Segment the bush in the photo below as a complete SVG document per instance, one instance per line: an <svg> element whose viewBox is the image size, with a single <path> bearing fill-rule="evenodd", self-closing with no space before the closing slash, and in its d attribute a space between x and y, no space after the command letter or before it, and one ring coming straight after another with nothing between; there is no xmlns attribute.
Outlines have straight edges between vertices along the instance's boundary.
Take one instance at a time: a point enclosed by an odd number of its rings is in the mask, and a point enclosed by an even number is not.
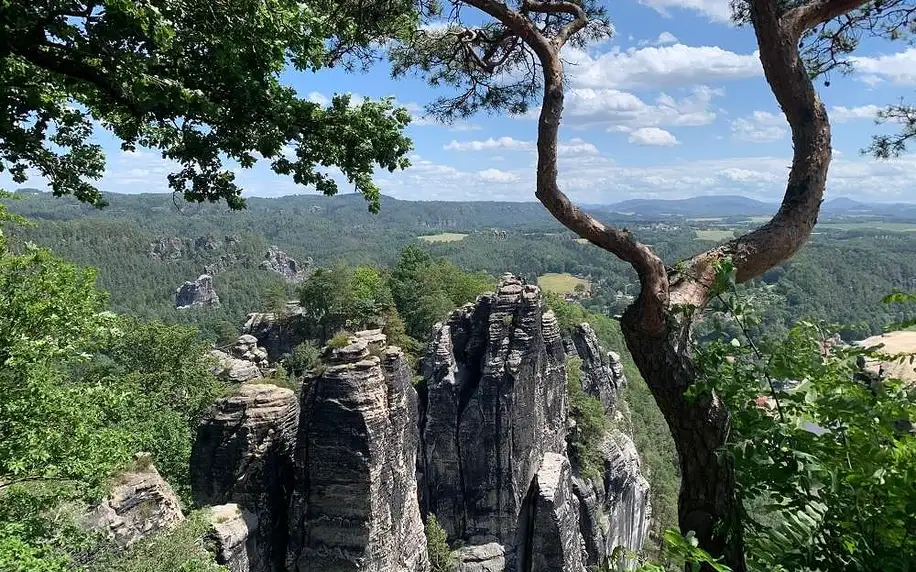
<svg viewBox="0 0 916 572"><path fill-rule="evenodd" d="M581 358L571 357L566 361L567 390L569 402L569 414L575 422L575 427L570 437L570 445L573 451L573 456L578 465L580 474L586 478L599 479L603 468L603 459L600 447L602 441L610 428L610 424L600 400L586 393L581 384Z"/></svg>
<svg viewBox="0 0 916 572"><path fill-rule="evenodd" d="M346 331L339 331L328 341L327 345L331 348L335 349L339 349L345 347L349 345L352 334Z"/></svg>
<svg viewBox="0 0 916 572"><path fill-rule="evenodd" d="M428 555L431 566L431 572L454 572L457 568L457 564L449 546L447 540L447 536L445 532L439 524L434 514L430 514L427 519L425 529L427 544Z"/></svg>

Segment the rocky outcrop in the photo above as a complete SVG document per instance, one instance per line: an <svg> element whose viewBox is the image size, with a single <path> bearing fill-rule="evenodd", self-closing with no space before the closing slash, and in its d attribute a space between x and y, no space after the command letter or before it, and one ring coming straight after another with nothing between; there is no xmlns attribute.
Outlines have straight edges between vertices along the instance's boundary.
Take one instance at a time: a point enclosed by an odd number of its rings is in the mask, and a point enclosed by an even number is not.
<svg viewBox="0 0 916 572"><path fill-rule="evenodd" d="M209 354L216 360L216 364L210 371L219 378L232 383L240 383L254 381L272 375L276 370L269 361L267 351L258 345L258 340L250 334L242 334L233 345L225 347L221 350L212 350Z"/></svg>
<svg viewBox="0 0 916 572"><path fill-rule="evenodd" d="M421 488L425 510L434 513L449 537L480 545L494 540L508 547L515 546L521 505L545 453L562 453L565 449L566 403L564 353L557 323L536 286L522 284L517 278L505 277L495 294L481 296L476 303L456 311L438 327L422 367L427 393L421 420L422 439Z"/></svg>
<svg viewBox="0 0 916 572"><path fill-rule="evenodd" d="M320 375L307 381L303 396L295 459L295 486L290 511L290 538L286 568L292 572L305 572L357 570L371 572L424 572L429 569L416 489L416 462L417 440L416 398L406 360L400 349L379 347L372 352L366 335L356 334L345 347L327 350L326 361L329 365Z"/></svg>
<svg viewBox="0 0 916 572"><path fill-rule="evenodd" d="M571 489L571 469L568 459L562 455L546 453L532 486L522 519L530 521L527 528L531 531L520 543L518 559L519 569L529 572L585 572L579 528L579 504Z"/></svg>
<svg viewBox="0 0 916 572"><path fill-rule="evenodd" d="M183 285L176 289L175 303L176 309L185 309L195 307L219 307L220 303L219 298L213 286L213 281L211 275L203 274L193 281L186 281Z"/></svg>
<svg viewBox="0 0 916 572"><path fill-rule="evenodd" d="M498 543L491 543L482 545L461 547L453 553L457 566L457 572L504 572L506 563L504 547Z"/></svg>
<svg viewBox="0 0 916 572"><path fill-rule="evenodd" d="M243 333L253 335L257 340L259 345L267 351L269 359L274 362L278 361L284 354L288 354L301 343L310 339L309 320L304 316L302 308L296 303L290 303L281 315L273 313L249 313L243 329Z"/></svg>
<svg viewBox="0 0 916 572"><path fill-rule="evenodd" d="M603 516L607 523L603 554L610 554L614 548L619 546L635 553L641 550L648 536L651 524L650 488L648 482L642 473L640 460L634 444L628 436L622 433L616 432L608 435L602 447L604 462L604 481L598 496L601 502Z"/></svg>
<svg viewBox="0 0 916 572"><path fill-rule="evenodd" d="M242 384L234 395L218 400L211 415L200 424L191 457L192 491L195 501L203 505L237 504L240 508L253 514L255 518L244 518L247 530L246 551L251 572L282 571L288 532L287 513L291 491L293 458L298 412L297 398L291 390L264 384Z"/></svg>
<svg viewBox="0 0 916 572"><path fill-rule="evenodd" d="M86 518L86 523L88 527L102 532L119 544L125 546L156 532L169 529L184 519L177 497L169 485L160 475L151 461L150 453L137 453L131 469L119 475L108 496L90 511Z"/></svg>
<svg viewBox="0 0 916 572"><path fill-rule="evenodd" d="M212 276L224 272L240 261L234 253L228 253L219 256L218 258L209 263L204 266L204 273Z"/></svg>
<svg viewBox="0 0 916 572"><path fill-rule="evenodd" d="M311 257L305 263L300 265L297 261L275 246L270 246L266 255L265 260L260 263L259 267L268 270L278 273L291 282L299 282L307 278L312 264Z"/></svg>
<svg viewBox="0 0 916 572"><path fill-rule="evenodd" d="M240 508L237 504L231 503L211 507L208 516L210 521L211 529L207 536L212 543L216 563L226 567L231 572L249 572L253 569L248 555L253 547L249 547L249 539L253 538L251 532L257 530L257 516L253 513Z"/></svg>
<svg viewBox="0 0 916 572"><path fill-rule="evenodd" d="M150 243L149 248L149 257L154 260L165 261L174 261L182 258L183 250L183 241L176 237L163 236L157 238L155 242Z"/></svg>
<svg viewBox="0 0 916 572"><path fill-rule="evenodd" d="M599 344L596 333L588 323L582 323L575 327L571 337L577 355L582 361L581 369L583 374L581 378L582 384L586 392L598 398L604 406L606 412L611 413L614 409L619 395L626 385L626 380L619 355L613 352L605 351Z"/></svg>

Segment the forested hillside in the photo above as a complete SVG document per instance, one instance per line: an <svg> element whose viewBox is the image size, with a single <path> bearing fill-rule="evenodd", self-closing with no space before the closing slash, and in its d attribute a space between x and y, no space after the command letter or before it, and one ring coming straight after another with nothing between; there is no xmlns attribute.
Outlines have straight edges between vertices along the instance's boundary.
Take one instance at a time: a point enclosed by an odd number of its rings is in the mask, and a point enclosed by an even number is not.
<svg viewBox="0 0 916 572"><path fill-rule="evenodd" d="M343 195L336 197L296 196L275 199L251 198L245 211L231 211L224 206L187 204L176 207L169 195L110 195L108 206L100 210L69 199L54 199L46 194L24 191L8 203L11 209L35 221L32 226L10 229L14 240L36 242L79 264L98 267L100 287L110 293L112 310L200 326L211 339L243 322L247 313L267 308L280 290L292 299L295 289L279 275L258 267L273 244L302 264L311 258L314 267L329 267L338 262L392 267L404 245L415 244L467 271L484 271L496 276L511 271L532 281L547 273L566 273L587 279L593 287L581 303L597 312L612 316L623 309L637 285L631 268L604 251L578 241L549 217L541 206L531 203L408 202L383 197L381 214L371 215L359 195ZM822 229L796 257L741 288L761 307L766 332L781 333L804 316L848 325L844 336L855 340L878 332L887 324L913 316L911 308L879 304L882 297L895 289L910 290L916 282L916 236L905 224L842 218L826 218ZM734 218L729 210L729 217L696 219L666 217L665 222L619 220L668 260L683 259L760 221L756 218ZM222 303L218 309L175 310L174 289L215 266L214 285ZM174 240L180 242L180 254L164 259L154 251L157 242Z"/></svg>

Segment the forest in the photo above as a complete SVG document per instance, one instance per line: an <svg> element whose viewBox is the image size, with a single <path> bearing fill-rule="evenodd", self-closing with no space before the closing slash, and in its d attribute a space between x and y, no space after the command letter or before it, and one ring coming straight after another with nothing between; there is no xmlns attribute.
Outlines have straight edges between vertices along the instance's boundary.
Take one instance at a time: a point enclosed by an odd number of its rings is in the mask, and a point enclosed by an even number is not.
<svg viewBox="0 0 916 572"><path fill-rule="evenodd" d="M635 22L600 0L389 0L385 2L125 0L5 0L0 9L0 397L0 569L27 572L225 572L217 529L231 521L244 529L244 569L309 569L313 559L288 551L295 510L308 514L317 499L291 503L323 473L292 475L293 457L329 462L307 441L310 429L331 427L341 444L358 431L349 424L299 423L297 406L330 385L328 403L353 413L334 391L375 381L379 418L420 412L439 384L458 426L483 376L464 375L486 361L469 345L442 379L419 375L433 330L455 307L486 300L498 282L519 300L537 301L536 313L491 314L484 325L502 354L512 340L553 343L528 362L521 350L487 363L500 376L490 390L522 370L552 384L530 394L530 414L512 417L511 439L540 423L533 454L480 494L519 502L503 517L517 527L489 548L524 572L571 568L587 572L910 571L916 561L916 411L911 348L864 347L862 339L889 330L908 336L916 323L913 207L826 199L835 190L872 197L907 196L908 146L916 136L916 107L903 100L853 103L825 90L865 62L856 93L909 84L913 75L889 68L909 61L916 29L913 0L739 0L713 8L697 2L638 2L640 24L670 18L669 7L698 12L678 34L700 36L717 21L716 43L733 33L743 52L683 44L670 31L618 30ZM253 449L275 484L254 492L270 497L261 530L240 507L218 515L196 502L191 466L200 433L227 408L259 393L281 417ZM613 436L632 436L652 499L651 529L635 550L588 551L581 528L539 551L533 530L571 528L581 512L563 487L608 494L599 465ZM563 344L587 321L604 349L616 351L629 382L614 413L585 386L582 366ZM265 367L266 384L228 384L224 350L241 352L259 376L268 352L239 329L251 313L264 321L300 317L304 338ZM420 511L417 500L410 547L422 572L456 572L455 555L480 539L456 535L457 524ZM538 202L409 202L384 195L382 189L414 164L477 196L517 197L521 187ZM116 158L150 152L163 163L156 182L167 194L108 193ZM425 143L409 125L481 130L484 119L516 118L525 137ZM465 170L424 159L429 151L524 151L514 167ZM382 468L409 485L389 492L388 512L416 491L420 462L406 432L393 438L404 457ZM374 98L338 90L334 78L381 69L419 104L373 90ZM266 199L251 197L245 177L254 169L316 194ZM740 142L783 144L781 151L739 163L706 153ZM621 141L653 150L610 155L584 139L564 137L598 116L603 148ZM692 53L707 68L709 84L682 80L703 68L634 58L648 52ZM854 145L869 161L849 161L850 137L835 125L866 116L879 124ZM130 524L116 508L127 485L145 495ZM723 70L746 83L726 97L716 82ZM620 192L633 200L601 205L573 202ZM710 196L662 202L678 185ZM730 117L726 134L680 128L712 126L719 115ZM339 456L358 465L371 456L355 445ZM734 195L734 188L757 189L771 204ZM457 484L465 496L464 457L457 452ZM522 487L503 496L498 483L518 477ZM592 545L608 523L593 517ZM229 442L252 436L232 423ZM721 106L748 102L738 118ZM424 192L407 176L401 190ZM401 349L381 348L380 335Z"/></svg>

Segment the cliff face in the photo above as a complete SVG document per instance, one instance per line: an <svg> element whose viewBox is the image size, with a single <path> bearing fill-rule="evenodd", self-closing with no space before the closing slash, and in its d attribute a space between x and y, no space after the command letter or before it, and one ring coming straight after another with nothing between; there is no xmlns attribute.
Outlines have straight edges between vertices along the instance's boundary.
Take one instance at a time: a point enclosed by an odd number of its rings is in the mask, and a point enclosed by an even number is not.
<svg viewBox="0 0 916 572"><path fill-rule="evenodd" d="M599 446L605 469L596 482L583 478L568 456L566 362L568 354L582 357L582 388L602 401L608 415L617 415L618 394L626 382L618 360L600 347L592 329L581 325L564 344L559 327L538 288L507 275L495 291L458 310L437 326L422 364L418 397L405 356L378 331L357 332L344 347L324 349L324 365L305 380L300 397L276 386L241 383L235 396L218 401L212 416L201 424L191 462L196 501L215 506L213 533L219 560L234 572L310 572L314 571L429 572L421 515L435 514L455 550L459 570L466 572L580 572L603 561L618 545L639 551L649 524L648 488L631 441L612 431ZM252 318L249 327L266 347L277 322Z"/></svg>
<svg viewBox="0 0 916 572"><path fill-rule="evenodd" d="M197 503L204 505L234 503L254 516L244 520L247 526L246 549L251 572L282 571L288 533L287 514L292 482L292 465L298 413L298 404L292 391L265 384L242 384L235 395L218 401L211 416L200 425L191 458L192 492Z"/></svg>
<svg viewBox="0 0 916 572"><path fill-rule="evenodd" d="M422 447L420 483L425 511L434 513L450 538L480 544L493 540L512 547L517 543L519 510L545 453L562 453L565 449L566 401L564 360L565 356L554 316L546 309L538 288L509 277L502 282L496 294L481 297L476 304L457 310L436 332L423 368L427 396L421 416Z"/></svg>
<svg viewBox="0 0 916 572"><path fill-rule="evenodd" d="M287 569L295 572L356 570L378 572L412 571L421 572L428 570L424 533L418 504L415 474L417 443L416 396L405 357L396 347L384 348L384 338L373 335L374 355L370 354L370 336L354 336L346 347L330 351L328 368L319 376L309 380L302 397L302 412L295 458L295 484L290 513L291 536L287 556Z"/></svg>

